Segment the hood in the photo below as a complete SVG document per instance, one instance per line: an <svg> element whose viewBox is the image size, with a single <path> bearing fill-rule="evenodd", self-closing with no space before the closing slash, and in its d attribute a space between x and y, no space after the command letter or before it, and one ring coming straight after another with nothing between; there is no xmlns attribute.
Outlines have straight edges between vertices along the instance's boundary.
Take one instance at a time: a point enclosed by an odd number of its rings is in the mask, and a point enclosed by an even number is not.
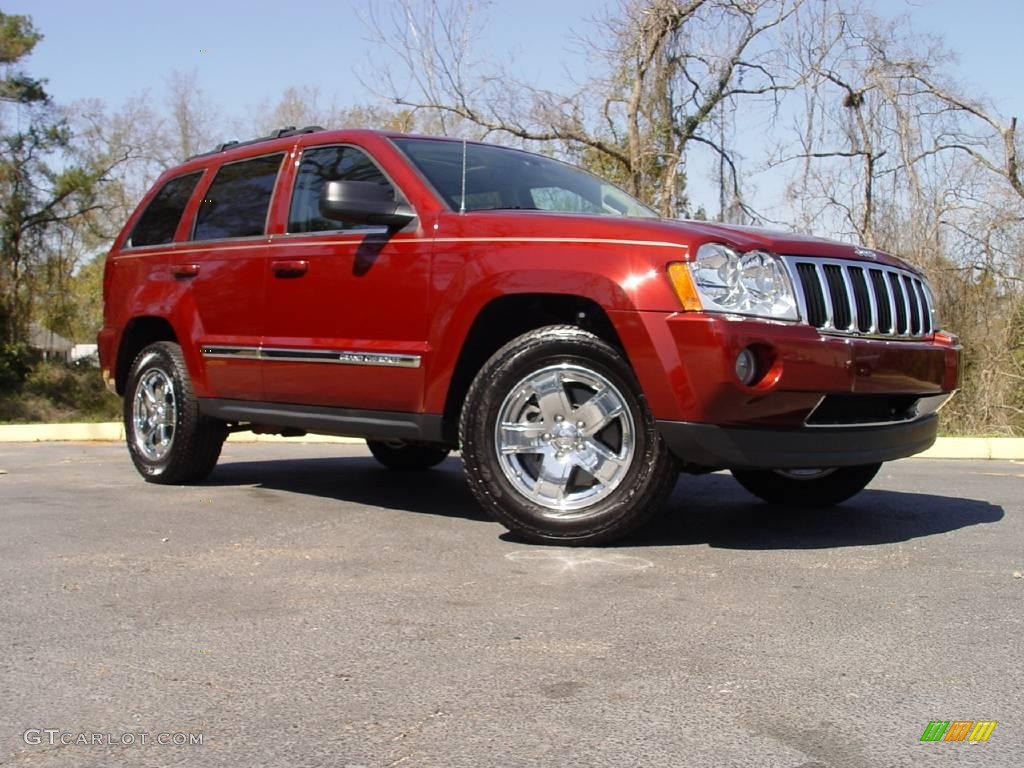
<svg viewBox="0 0 1024 768"><path fill-rule="evenodd" d="M900 268L919 274L920 270L898 258L882 251L824 238L751 226L731 225L692 220L623 217L524 209L473 212L472 220L489 233L503 235L525 233L533 237L564 237L569 233L584 233L590 237L677 243L692 254L703 244L711 242L722 243L738 251L763 250L780 255L811 256L859 261ZM456 213L452 222L460 221Z"/></svg>
<svg viewBox="0 0 1024 768"><path fill-rule="evenodd" d="M740 251L759 249L782 255L812 256L862 261L907 269L914 272L920 272L917 268L890 254L874 249L819 237L750 226L722 224L692 220L665 220L660 223L678 233L686 232L693 239L703 242L721 242Z"/></svg>

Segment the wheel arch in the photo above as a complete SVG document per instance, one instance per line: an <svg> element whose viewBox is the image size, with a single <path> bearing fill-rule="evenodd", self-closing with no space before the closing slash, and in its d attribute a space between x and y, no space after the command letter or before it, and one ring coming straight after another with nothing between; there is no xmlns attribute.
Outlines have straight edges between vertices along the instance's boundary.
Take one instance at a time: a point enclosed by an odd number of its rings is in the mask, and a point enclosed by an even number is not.
<svg viewBox="0 0 1024 768"><path fill-rule="evenodd" d="M147 315L132 318L126 325L121 337L115 364L115 383L117 394L124 394L129 373L133 362L141 350L153 343L163 341L179 343L178 337L171 323L164 317Z"/></svg>
<svg viewBox="0 0 1024 768"><path fill-rule="evenodd" d="M444 404L444 432L447 443L457 444L457 428L460 411L471 382L485 362L503 345L522 334L549 325L574 325L591 332L618 350L629 365L629 358L609 315L599 303L588 297L575 294L530 292L506 294L493 298L480 308L463 340L448 386Z"/></svg>

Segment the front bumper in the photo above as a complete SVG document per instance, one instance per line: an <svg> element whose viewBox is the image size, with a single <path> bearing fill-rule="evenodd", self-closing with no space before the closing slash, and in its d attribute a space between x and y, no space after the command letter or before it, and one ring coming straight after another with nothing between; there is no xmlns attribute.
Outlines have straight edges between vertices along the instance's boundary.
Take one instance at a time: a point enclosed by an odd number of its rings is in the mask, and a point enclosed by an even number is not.
<svg viewBox="0 0 1024 768"><path fill-rule="evenodd" d="M953 338L943 335L917 340L864 338L827 335L807 325L754 320L697 312L651 312L613 312L613 320L656 420L699 423L735 427L799 429L827 395L932 397L953 392L959 387L959 347ZM763 364L764 376L750 387L737 380L735 369L737 356L745 347L756 351Z"/></svg>
<svg viewBox="0 0 1024 768"><path fill-rule="evenodd" d="M933 414L908 422L883 426L822 428L812 427L786 429L721 426L703 423L658 421L659 430L671 451L683 462L704 467L727 468L741 467L791 469L862 465L899 459L924 451L935 442L939 419Z"/></svg>

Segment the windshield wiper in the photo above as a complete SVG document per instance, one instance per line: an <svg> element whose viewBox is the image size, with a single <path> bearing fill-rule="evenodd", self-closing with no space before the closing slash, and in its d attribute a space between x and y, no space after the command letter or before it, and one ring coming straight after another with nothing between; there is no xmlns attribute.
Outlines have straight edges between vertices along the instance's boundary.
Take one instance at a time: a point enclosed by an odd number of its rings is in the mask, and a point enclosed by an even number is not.
<svg viewBox="0 0 1024 768"><path fill-rule="evenodd" d="M515 205L513 206L499 206L475 207L466 209L470 211L485 211L508 210L541 210L535 206L527 206Z"/></svg>

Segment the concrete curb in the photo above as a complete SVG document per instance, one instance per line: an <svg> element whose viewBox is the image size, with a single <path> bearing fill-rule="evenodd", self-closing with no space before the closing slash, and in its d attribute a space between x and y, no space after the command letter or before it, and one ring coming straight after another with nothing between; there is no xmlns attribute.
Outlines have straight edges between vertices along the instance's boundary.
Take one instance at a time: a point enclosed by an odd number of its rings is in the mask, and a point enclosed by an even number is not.
<svg viewBox="0 0 1024 768"><path fill-rule="evenodd" d="M125 439L124 426L119 422L105 423L39 424L9 425L0 425L0 443L17 442L54 442L63 441L86 442L120 442ZM252 443L299 442L355 444L364 443L362 439L320 435L310 435L300 438L287 438L276 435L258 435L248 432L240 432L229 435L228 441L234 443Z"/></svg>
<svg viewBox="0 0 1024 768"><path fill-rule="evenodd" d="M0 425L0 443L68 441L83 442L119 442L124 440L124 429L122 423L102 423ZM932 448L918 456L922 458L951 459L975 459L1024 460L1024 438L940 437ZM286 438L276 435L256 435L246 432L230 434L229 443L283 443L288 442L315 443L362 444L362 439L319 435L309 435L299 438Z"/></svg>
<svg viewBox="0 0 1024 768"><path fill-rule="evenodd" d="M958 459L1024 460L1024 438L985 438L963 437L939 437L933 447L917 456L921 458Z"/></svg>

